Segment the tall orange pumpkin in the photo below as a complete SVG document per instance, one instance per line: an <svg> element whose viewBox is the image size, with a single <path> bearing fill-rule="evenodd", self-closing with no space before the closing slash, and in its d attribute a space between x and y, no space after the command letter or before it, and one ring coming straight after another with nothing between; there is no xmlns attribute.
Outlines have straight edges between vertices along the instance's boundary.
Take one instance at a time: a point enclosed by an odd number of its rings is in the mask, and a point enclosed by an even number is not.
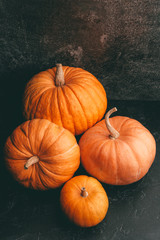
<svg viewBox="0 0 160 240"><path fill-rule="evenodd" d="M45 190L51 188L55 188L61 186L65 182L71 178L76 170L78 169L80 161L80 152L79 147L73 134L67 130L45 119L33 119L25 122L16 128L13 132L8 138L5 145L5 158L7 166L13 175L15 179L25 186L35 189Z"/></svg>
<svg viewBox="0 0 160 240"><path fill-rule="evenodd" d="M63 187L61 191L60 198L61 205L63 210L70 220L74 222L75 224L80 226L83 227L89 227L94 226L101 222L104 218L105 217L108 210L109 203L107 195L104 189L98 180L92 177L84 176L86 175L80 175L82 176L77 176L68 181Z"/></svg>
<svg viewBox="0 0 160 240"><path fill-rule="evenodd" d="M127 117L119 116L114 117L109 119L110 115L118 109L112 108L106 115L105 120L101 121L91 128L85 132L81 138L79 143L82 163L85 169L93 176L105 183L116 185L124 185L129 184L135 182L139 180L147 173L153 162L155 157L156 151L156 143L154 138L150 132L139 122L133 119Z"/></svg>
<svg viewBox="0 0 160 240"><path fill-rule="evenodd" d="M64 66L57 64L54 68L41 72L34 76L28 83L25 90L24 97L24 114L27 120L35 118L42 118L47 119L51 121L60 126L62 126L70 131L74 134L78 135L82 133L94 125L97 121L101 120L106 111L107 105L107 100L105 91L103 87L99 81L90 73L80 68Z"/></svg>

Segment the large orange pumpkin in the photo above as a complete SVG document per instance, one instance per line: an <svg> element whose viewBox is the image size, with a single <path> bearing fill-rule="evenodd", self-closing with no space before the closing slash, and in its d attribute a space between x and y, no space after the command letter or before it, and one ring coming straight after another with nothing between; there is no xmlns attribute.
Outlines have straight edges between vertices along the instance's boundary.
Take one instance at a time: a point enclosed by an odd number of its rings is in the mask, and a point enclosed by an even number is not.
<svg viewBox="0 0 160 240"><path fill-rule="evenodd" d="M105 217L108 210L109 203L107 195L104 189L98 180L92 177L81 175L82 176L77 176L68 181L63 187L61 191L60 198L61 205L63 210L70 220L74 222L75 224L80 226L83 227L89 227L94 226L101 222L104 218Z"/></svg>
<svg viewBox="0 0 160 240"><path fill-rule="evenodd" d="M5 146L5 157L7 165L9 169L12 173L15 179L25 186L33 188L42 190L59 187L73 176L74 172L78 169L80 161L80 152L79 147L73 134L67 130L45 119L33 119L25 122L16 128L11 135L7 140Z"/></svg>
<svg viewBox="0 0 160 240"><path fill-rule="evenodd" d="M97 121L101 120L106 111L107 105L107 100L105 91L103 87L99 81L90 73L82 69L73 67L63 66L63 68L61 64L57 64L54 68L41 72L34 76L28 83L25 90L24 97L24 114L27 120L35 118L42 118L47 119L53 122L58 125L63 127L69 130L74 134L78 135L82 133L94 125Z"/></svg>
<svg viewBox="0 0 160 240"><path fill-rule="evenodd" d="M109 119L110 115L118 109L114 108L106 114L105 120L103 120L98 123L93 127L86 131L81 138L79 143L82 163L85 169L93 176L105 183L116 185L124 185L132 183L137 181L143 177L147 173L153 162L155 157L156 151L156 144L154 138L150 132L139 122L133 119L127 117L119 116L114 117Z"/></svg>

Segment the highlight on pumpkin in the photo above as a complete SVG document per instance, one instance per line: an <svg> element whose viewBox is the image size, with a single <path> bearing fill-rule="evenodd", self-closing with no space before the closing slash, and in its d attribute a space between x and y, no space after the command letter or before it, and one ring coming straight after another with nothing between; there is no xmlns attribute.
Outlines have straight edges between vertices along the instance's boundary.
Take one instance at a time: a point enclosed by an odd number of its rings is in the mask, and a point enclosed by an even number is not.
<svg viewBox="0 0 160 240"><path fill-rule="evenodd" d="M66 182L63 187L60 194L60 201L62 209L68 218L77 225L83 227L90 227L94 226L98 224L104 219L106 215L108 210L109 204L108 198L106 193L100 182L96 179L92 177L89 177L84 175L80 175L73 178Z"/></svg>
<svg viewBox="0 0 160 240"><path fill-rule="evenodd" d="M125 185L133 183L139 180L145 176L149 170L154 160L156 152L156 143L154 138L147 128L146 128L139 122L137 120L122 116L116 116L109 118L112 113L117 111L117 109L113 108L106 114L104 119L86 131L82 136L79 142L81 158L81 162L83 166L88 173L102 182L109 184L116 185Z"/></svg>
<svg viewBox="0 0 160 240"><path fill-rule="evenodd" d="M78 168L80 163L80 151L75 137L72 133L65 129L45 119L34 119L25 122L18 126L8 138L5 145L5 160L8 168L12 174L15 179L20 183L26 187L35 189L40 190L47 190L47 189L60 187L61 185L70 179Z"/></svg>
<svg viewBox="0 0 160 240"><path fill-rule="evenodd" d="M54 68L48 69L37 74L33 76L31 80L26 84L23 101L24 105L24 115L27 121L35 118L46 119L54 123L67 129L75 135L80 135L95 124L102 119L106 111L107 105L107 98L106 93L104 88L97 78L87 71L83 69L74 67L64 66L59 62Z"/></svg>

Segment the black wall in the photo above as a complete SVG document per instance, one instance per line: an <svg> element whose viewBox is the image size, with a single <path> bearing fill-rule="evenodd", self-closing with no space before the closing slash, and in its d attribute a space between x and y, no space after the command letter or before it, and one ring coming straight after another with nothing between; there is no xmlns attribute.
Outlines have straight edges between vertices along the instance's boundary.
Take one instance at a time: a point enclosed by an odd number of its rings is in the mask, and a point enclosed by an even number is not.
<svg viewBox="0 0 160 240"><path fill-rule="evenodd" d="M1 15L0 65L1 77L3 84L1 84L1 96L6 97L7 93L15 96L22 92L27 81L36 73L46 69L55 65L56 62L60 62L64 65L75 66L83 68L89 71L99 79L105 88L109 99L113 99L160 100L160 67L159 49L160 41L160 29L158 20L160 19L159 10L159 0L76 0L78 1L65 0L0 0Z"/></svg>

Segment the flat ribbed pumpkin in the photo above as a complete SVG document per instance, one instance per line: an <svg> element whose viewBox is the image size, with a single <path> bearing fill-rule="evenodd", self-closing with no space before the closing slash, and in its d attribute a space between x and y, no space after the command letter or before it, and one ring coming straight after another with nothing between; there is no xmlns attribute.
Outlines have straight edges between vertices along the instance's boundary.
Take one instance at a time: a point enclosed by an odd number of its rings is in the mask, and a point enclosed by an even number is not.
<svg viewBox="0 0 160 240"><path fill-rule="evenodd" d="M136 120L127 117L119 116L112 117L109 122L109 116L114 112L118 110L114 107L106 114L105 119L101 121L91 128L85 132L81 138L79 143L82 163L87 172L101 181L105 183L116 185L123 185L130 184L139 180L147 173L153 162L155 157L156 151L156 143L154 138L147 128L144 127L141 123Z"/></svg>
<svg viewBox="0 0 160 240"><path fill-rule="evenodd" d="M61 186L65 182L71 178L76 170L78 169L80 161L80 152L79 147L73 134L67 130L45 119L33 119L25 122L16 128L13 132L8 138L6 142L4 150L6 163L8 168L11 172L16 180L25 186L35 189L45 190L51 188L55 188Z"/></svg>
<svg viewBox="0 0 160 240"><path fill-rule="evenodd" d="M107 195L103 187L97 179L83 175L79 176L77 176L68 181L63 187L61 191L60 198L61 205L63 210L69 219L75 223L77 225L83 227L89 227L94 226L101 222L104 218L105 217L108 210L109 203Z"/></svg>
<svg viewBox="0 0 160 240"><path fill-rule="evenodd" d="M74 134L78 135L82 133L94 125L97 121L101 120L105 113L107 106L107 100L105 91L101 83L90 73L80 68L64 66L57 64L54 68L46 70L37 74L30 80L26 86L24 96L24 114L26 119L41 118L47 119L56 124L62 126L70 131Z"/></svg>

